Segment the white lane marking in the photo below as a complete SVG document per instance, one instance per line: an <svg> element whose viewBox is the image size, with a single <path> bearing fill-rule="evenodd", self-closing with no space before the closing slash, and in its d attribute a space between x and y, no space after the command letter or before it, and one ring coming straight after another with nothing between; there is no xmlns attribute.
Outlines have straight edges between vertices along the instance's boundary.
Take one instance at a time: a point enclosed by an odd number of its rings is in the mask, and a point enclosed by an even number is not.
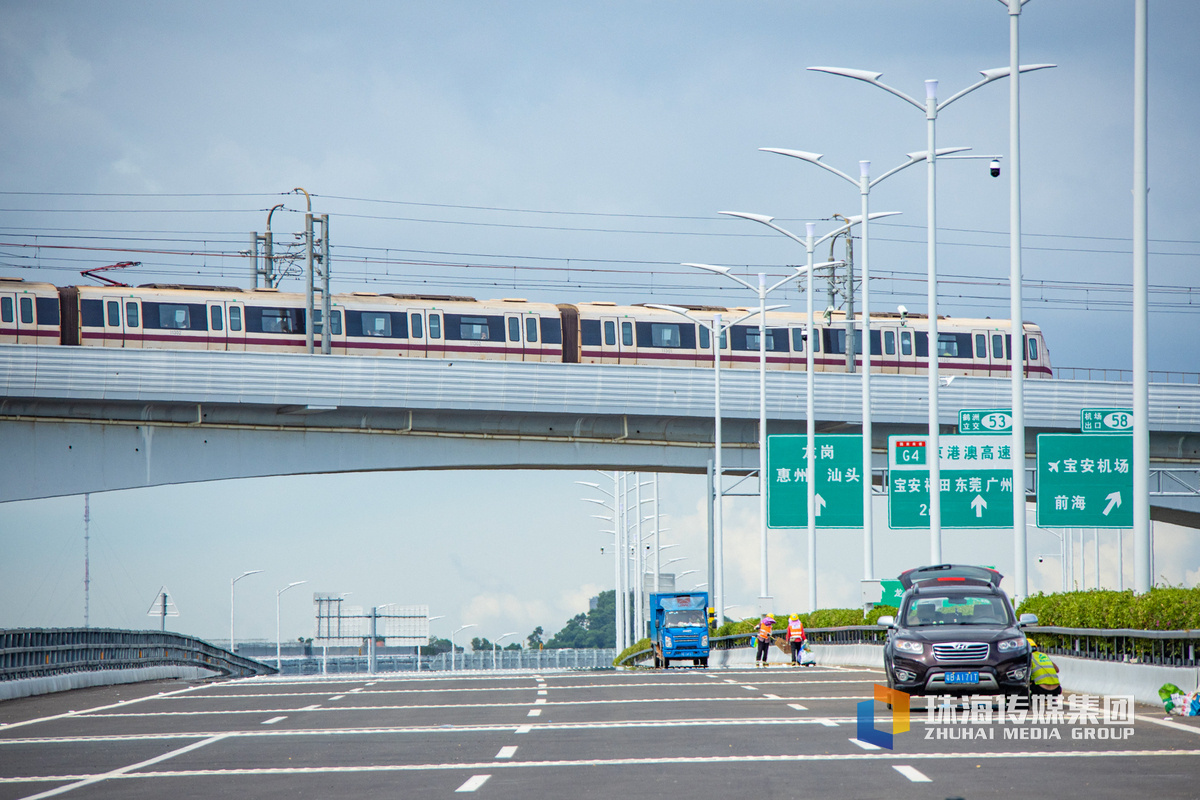
<svg viewBox="0 0 1200 800"><path fill-rule="evenodd" d="M357 693L362 691L364 687L360 687L352 689L351 689L349 693Z"/></svg>
<svg viewBox="0 0 1200 800"><path fill-rule="evenodd" d="M738 682L737 681L730 679L725 679L723 682L730 684L735 684Z"/></svg>
<svg viewBox="0 0 1200 800"><path fill-rule="evenodd" d="M764 693L763 698L771 700L777 700L782 699L778 696L773 694Z"/></svg>
<svg viewBox="0 0 1200 800"><path fill-rule="evenodd" d="M343 699L344 699L345 695L337 695L332 697L328 698L330 702L337 701Z"/></svg>
<svg viewBox="0 0 1200 800"><path fill-rule="evenodd" d="M757 687L748 685L743 685L741 688L751 691L757 691Z"/></svg>
<svg viewBox="0 0 1200 800"><path fill-rule="evenodd" d="M307 711L316 710L322 707L318 704L314 704L298 709L301 711Z"/></svg>
<svg viewBox="0 0 1200 800"><path fill-rule="evenodd" d="M831 719L826 718L819 720L819 723L827 727L837 727L838 723Z"/></svg>
<svg viewBox="0 0 1200 800"><path fill-rule="evenodd" d="M524 734L529 733L532 729L532 725L521 725L515 729L514 734Z"/></svg>
<svg viewBox="0 0 1200 800"><path fill-rule="evenodd" d="M539 705L548 703L546 698L539 698L534 701L534 705Z"/></svg>
<svg viewBox="0 0 1200 800"><path fill-rule="evenodd" d="M541 696L545 696L548 694L547 690L542 689L537 691L537 695Z"/></svg>
<svg viewBox="0 0 1200 800"><path fill-rule="evenodd" d="M529 717L539 717L542 713L542 709L530 709L527 715Z"/></svg>
<svg viewBox="0 0 1200 800"><path fill-rule="evenodd" d="M800 704L788 704L790 708L799 711L807 711L808 708Z"/></svg>
<svg viewBox="0 0 1200 800"><path fill-rule="evenodd" d="M912 766L902 765L893 765L893 768L902 775L912 782L931 782L931 779Z"/></svg>
<svg viewBox="0 0 1200 800"><path fill-rule="evenodd" d="M0 730L8 730L37 723L91 714L150 700L163 699L177 695L196 691L203 687L193 686L188 688L126 700L89 709L74 710L59 714L14 722L0 725Z"/></svg>
<svg viewBox="0 0 1200 800"><path fill-rule="evenodd" d="M364 685L367 687L373 686L377 684L379 682L375 681L374 682L370 682Z"/></svg>
<svg viewBox="0 0 1200 800"><path fill-rule="evenodd" d="M456 792L474 792L484 784L491 776L490 774L474 775L469 779L456 790Z"/></svg>
<svg viewBox="0 0 1200 800"><path fill-rule="evenodd" d="M1200 734L1200 727L1195 727L1187 725L1171 720L1167 720L1139 714L1134 717L1139 720L1170 728L1176 730L1184 731L1195 734Z"/></svg>
<svg viewBox="0 0 1200 800"><path fill-rule="evenodd" d="M876 751L882 749L878 746L855 738L851 738L848 740L852 743L865 750L872 751Z"/></svg>
<svg viewBox="0 0 1200 800"><path fill-rule="evenodd" d="M24 800L37 800L54 796L109 779L122 777L132 771L156 764L174 757L200 748L225 738L229 734L219 734L160 755L147 760L96 775L90 776L76 782L26 797Z"/></svg>
<svg viewBox="0 0 1200 800"><path fill-rule="evenodd" d="M366 765L193 770L131 771L184 752L188 747L112 773L105 773L103 777L122 780L203 777L383 773L492 769L512 769L614 766L619 767L652 765L750 763L772 762L777 763L924 760L970 761L1012 759L1018 763L1031 759L1122 758L1164 757L1186 759L1200 757L1200 750L1120 750L988 752L958 752L899 754L893 752L836 754L761 754L737 756L685 756L650 758L587 759L552 761L505 761L499 762ZM0 784L74 780L79 776L24 776L16 778L0 778ZM24 800L34 800L60 792L71 787L61 787ZM191 745L197 748L221 737ZM84 779L90 783L99 780L101 775Z"/></svg>
<svg viewBox="0 0 1200 800"><path fill-rule="evenodd" d="M287 718L286 716L277 716L260 723L264 725L269 725L274 724L283 720Z"/></svg>
<svg viewBox="0 0 1200 800"><path fill-rule="evenodd" d="M516 746L504 746L499 751L494 758L499 759L511 759L519 748Z"/></svg>

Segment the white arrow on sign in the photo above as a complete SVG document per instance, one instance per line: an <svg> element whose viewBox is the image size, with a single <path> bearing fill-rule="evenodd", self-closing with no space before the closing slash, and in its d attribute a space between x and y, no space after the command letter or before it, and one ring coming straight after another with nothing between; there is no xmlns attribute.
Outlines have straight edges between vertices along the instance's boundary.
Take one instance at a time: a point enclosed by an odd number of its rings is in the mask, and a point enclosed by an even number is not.
<svg viewBox="0 0 1200 800"><path fill-rule="evenodd" d="M1120 491L1115 491L1106 496L1108 503L1102 514L1108 516L1111 511L1114 507L1120 507L1122 503Z"/></svg>
<svg viewBox="0 0 1200 800"><path fill-rule="evenodd" d="M983 510L987 508L987 502L981 497L983 496L977 494L971 503L971 507L975 510L977 518L981 518Z"/></svg>
<svg viewBox="0 0 1200 800"><path fill-rule="evenodd" d="M820 517L822 509L826 506L826 502L820 494L814 494L815 517Z"/></svg>

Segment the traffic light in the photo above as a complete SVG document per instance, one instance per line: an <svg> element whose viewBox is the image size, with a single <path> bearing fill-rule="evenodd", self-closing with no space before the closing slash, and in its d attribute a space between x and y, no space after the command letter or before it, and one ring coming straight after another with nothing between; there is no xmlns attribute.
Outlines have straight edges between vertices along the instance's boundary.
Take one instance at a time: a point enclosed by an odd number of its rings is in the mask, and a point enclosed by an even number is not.
<svg viewBox="0 0 1200 800"><path fill-rule="evenodd" d="M715 630L717 626L717 624L715 612L715 608L710 607L707 609L708 621L708 625L710 629Z"/></svg>

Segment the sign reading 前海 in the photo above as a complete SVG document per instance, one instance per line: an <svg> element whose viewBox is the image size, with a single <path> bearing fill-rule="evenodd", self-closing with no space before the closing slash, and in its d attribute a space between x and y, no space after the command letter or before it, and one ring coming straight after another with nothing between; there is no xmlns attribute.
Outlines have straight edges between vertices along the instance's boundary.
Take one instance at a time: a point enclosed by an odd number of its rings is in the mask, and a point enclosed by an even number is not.
<svg viewBox="0 0 1200 800"><path fill-rule="evenodd" d="M941 526L947 528L980 528L1011 527L1013 518L1013 461L1011 443L989 434L976 435L944 435L939 438L941 481ZM889 484L888 489L889 523L891 528L929 528L929 464L934 455L928 452L928 439L925 435L889 437Z"/></svg>
<svg viewBox="0 0 1200 800"><path fill-rule="evenodd" d="M862 435L822 434L815 436L815 470L814 492L816 526L822 528L845 528L862 527L863 482L864 478ZM768 526L774 528L807 528L807 437L803 435L770 435L768 439L767 456Z"/></svg>

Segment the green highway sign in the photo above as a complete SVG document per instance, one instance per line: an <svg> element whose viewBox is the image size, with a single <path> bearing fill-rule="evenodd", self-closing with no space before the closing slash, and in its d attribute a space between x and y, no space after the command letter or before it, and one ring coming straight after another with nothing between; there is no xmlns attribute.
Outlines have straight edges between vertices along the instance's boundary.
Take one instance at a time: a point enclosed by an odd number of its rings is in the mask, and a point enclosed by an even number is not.
<svg viewBox="0 0 1200 800"><path fill-rule="evenodd" d="M884 605L899 607L904 590L900 580L883 580L881 597L879 604Z"/></svg>
<svg viewBox="0 0 1200 800"><path fill-rule="evenodd" d="M959 413L959 434L1011 434L1013 421L1011 409L961 409Z"/></svg>
<svg viewBox="0 0 1200 800"><path fill-rule="evenodd" d="M943 528L1004 528L1013 526L1012 481L1013 462L1010 444L989 434L943 435L939 437L941 481L941 524ZM929 528L929 462L936 455L926 452L927 435L889 437L889 481L888 492L889 524L893 529Z"/></svg>
<svg viewBox="0 0 1200 800"><path fill-rule="evenodd" d="M1130 528L1133 524L1133 509L1132 436L1116 436L1109 434L1040 434L1037 438L1037 526L1044 527Z"/></svg>
<svg viewBox="0 0 1200 800"><path fill-rule="evenodd" d="M1080 411L1080 425L1081 433L1131 433L1133 429L1133 418L1131 409L1105 408L1085 408Z"/></svg>
<svg viewBox="0 0 1200 800"><path fill-rule="evenodd" d="M815 498L816 526L822 528L861 528L863 524L863 448L861 435L820 434L815 437ZM808 523L806 472L807 468L806 435L770 435L767 444L767 503L768 528L806 528Z"/></svg>

